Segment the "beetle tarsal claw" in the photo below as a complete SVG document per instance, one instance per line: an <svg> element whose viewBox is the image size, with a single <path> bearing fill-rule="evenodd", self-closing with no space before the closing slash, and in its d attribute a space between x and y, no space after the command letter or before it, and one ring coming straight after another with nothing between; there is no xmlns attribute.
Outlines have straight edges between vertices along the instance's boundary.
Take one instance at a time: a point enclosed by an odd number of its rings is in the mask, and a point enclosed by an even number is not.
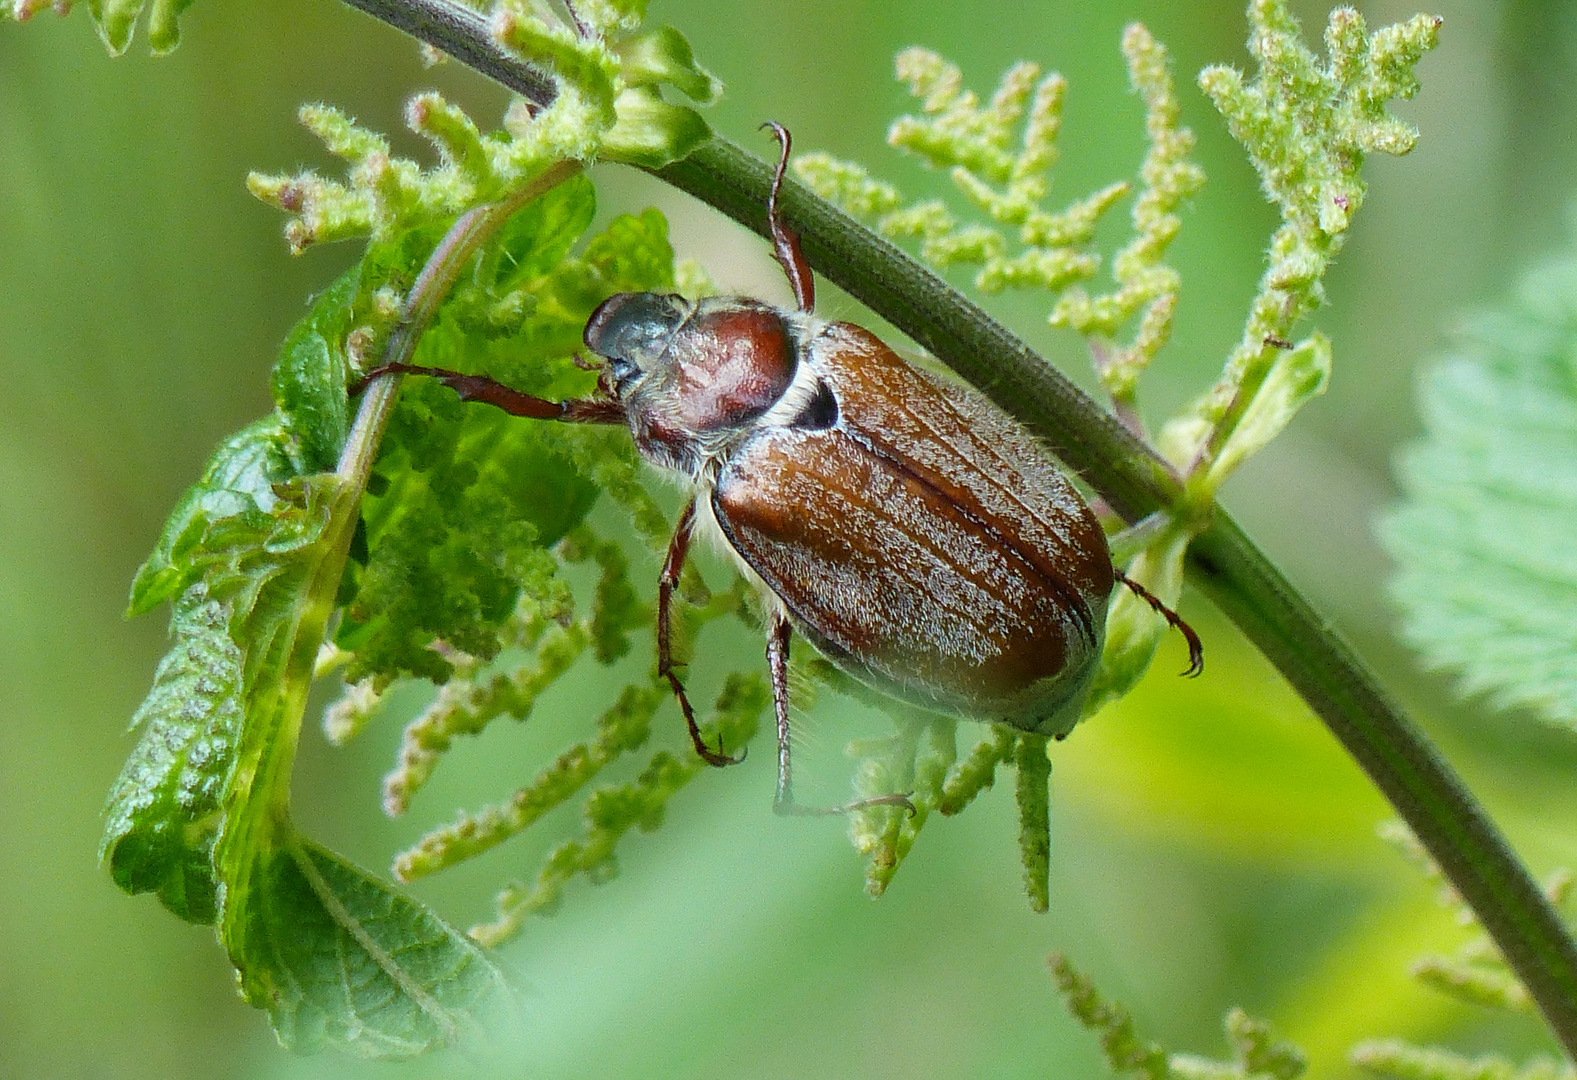
<svg viewBox="0 0 1577 1080"><path fill-rule="evenodd" d="M900 806L906 809L908 818L912 819L917 816L918 811L912 800L913 791L900 794L894 794L872 798L854 805L858 806L883 805Z"/></svg>
<svg viewBox="0 0 1577 1080"><path fill-rule="evenodd" d="M1173 628L1183 635L1188 645L1190 661L1189 666L1179 675L1191 678L1199 676L1204 671L1204 655L1201 639L1188 623L1151 592L1118 570L1114 569L1115 578L1144 601Z"/></svg>
<svg viewBox="0 0 1577 1080"><path fill-rule="evenodd" d="M739 756L730 756L723 752L721 738L716 751L710 749L697 737L695 748L699 756L710 766L720 768L740 764L745 760L749 748L742 748Z"/></svg>

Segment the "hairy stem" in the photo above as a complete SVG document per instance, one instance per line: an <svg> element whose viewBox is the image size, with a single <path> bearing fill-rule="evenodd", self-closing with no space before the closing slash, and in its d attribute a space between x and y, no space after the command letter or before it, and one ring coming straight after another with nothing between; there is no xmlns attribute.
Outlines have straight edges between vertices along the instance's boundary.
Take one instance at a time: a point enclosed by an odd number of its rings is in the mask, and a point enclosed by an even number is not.
<svg viewBox="0 0 1577 1080"><path fill-rule="evenodd" d="M1391 699L1365 665L1219 507L1209 507L1210 523L1190 548L1189 575L1244 631L1294 686L1395 807L1484 925L1533 996L1568 1053L1577 1058L1577 945L1489 817L1449 765ZM781 205L814 267L906 333L1053 446L1060 457L1130 521L1176 505L1182 493L1181 481L1163 460L1011 333L903 252L797 185L787 184ZM654 173L766 237L765 203L772 173L766 164L727 140L715 139L684 159ZM493 46L479 17L439 19L434 12L457 10L444 0L345 0L413 33L459 60ZM541 74L523 63L509 60L473 67L541 105Z"/></svg>
<svg viewBox="0 0 1577 1080"><path fill-rule="evenodd" d="M446 53L461 63L505 85L539 107L547 106L555 95L554 83L547 75L519 61L502 50L489 33L487 18L482 13L449 0L343 0L348 4Z"/></svg>
<svg viewBox="0 0 1577 1080"><path fill-rule="evenodd" d="M562 161L551 166L543 173L496 203L476 207L457 219L429 257L407 295L398 324L391 333L378 366L410 363L422 334L450 292L458 275L478 248L521 207L582 170L580 162ZM388 372L372 380L365 390L355 423L342 454L338 470L341 477L355 484L358 498L376 458L382 434L394 407L401 376Z"/></svg>

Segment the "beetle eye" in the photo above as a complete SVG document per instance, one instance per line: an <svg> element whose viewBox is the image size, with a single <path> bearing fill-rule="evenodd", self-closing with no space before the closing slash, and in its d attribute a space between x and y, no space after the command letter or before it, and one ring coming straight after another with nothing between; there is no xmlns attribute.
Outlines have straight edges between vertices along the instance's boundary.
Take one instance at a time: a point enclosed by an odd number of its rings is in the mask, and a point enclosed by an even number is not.
<svg viewBox="0 0 1577 1080"><path fill-rule="evenodd" d="M611 297L597 308L587 323L582 339L591 350L614 363L624 361L636 367L642 358L654 358L663 352L669 340L688 314L688 306L677 296L652 293L620 293Z"/></svg>
<svg viewBox="0 0 1577 1080"><path fill-rule="evenodd" d="M608 358L606 367L615 385L615 390L622 390L627 382L639 373L639 369L633 361L623 357Z"/></svg>

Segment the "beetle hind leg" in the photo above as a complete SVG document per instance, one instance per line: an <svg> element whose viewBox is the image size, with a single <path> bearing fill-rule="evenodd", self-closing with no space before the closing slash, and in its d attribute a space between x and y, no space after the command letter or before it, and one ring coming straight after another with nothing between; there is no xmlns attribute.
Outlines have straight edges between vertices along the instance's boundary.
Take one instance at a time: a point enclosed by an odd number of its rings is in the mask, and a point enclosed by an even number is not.
<svg viewBox="0 0 1577 1080"><path fill-rule="evenodd" d="M819 816L840 815L874 806L901 806L907 809L911 818L917 811L909 794L892 794L863 799L829 807L807 807L798 805L793 799L788 676L789 645L793 630L786 616L780 610L774 614L768 637L767 652L773 693L778 749L778 781L773 806L774 813L787 816Z"/></svg>

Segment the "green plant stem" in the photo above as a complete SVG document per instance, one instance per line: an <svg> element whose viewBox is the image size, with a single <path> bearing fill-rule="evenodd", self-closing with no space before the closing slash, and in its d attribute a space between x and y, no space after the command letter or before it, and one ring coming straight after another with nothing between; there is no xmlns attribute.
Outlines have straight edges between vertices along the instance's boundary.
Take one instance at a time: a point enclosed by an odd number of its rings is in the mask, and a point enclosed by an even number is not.
<svg viewBox="0 0 1577 1080"><path fill-rule="evenodd" d="M1222 509L1210 507L1210 523L1191 546L1188 574L1284 674L1407 822L1522 978L1567 1053L1577 1059L1577 944L1490 818L1448 764L1384 691L1372 673ZM784 217L800 234L812 265L972 383L1043 439L1124 517L1134 522L1152 511L1174 507L1183 492L1178 476L1157 455L1002 326L916 261L795 183L784 189ZM765 236L765 205L772 172L764 162L720 137L654 174ZM478 46L464 35L487 32L478 18L473 25L428 21L412 32L461 61ZM541 74L513 59L501 71L478 69L531 99ZM346 0L375 14L385 8L410 12L452 7L443 0Z"/></svg>
<svg viewBox="0 0 1577 1080"><path fill-rule="evenodd" d="M1279 669L1370 777L1423 843L1525 982L1568 1054L1577 1057L1577 944L1486 812L1427 738L1384 691L1370 670L1220 507L1212 507L1209 524L1189 548L1189 580L1203 589ZM903 252L797 185L786 183L781 204L788 223L800 232L806 256L819 271L906 333L1044 439L1130 522L1174 505L1182 485L1170 467L1126 428L982 310ZM764 205L772 174L767 164L732 144L718 139L656 174L766 236Z"/></svg>
<svg viewBox="0 0 1577 1080"><path fill-rule="evenodd" d="M505 85L541 108L555 97L554 84L548 76L510 56L494 40L488 30L488 18L478 11L447 0L343 0L348 4L446 53L461 63Z"/></svg>
<svg viewBox="0 0 1577 1080"><path fill-rule="evenodd" d="M498 202L477 207L458 218L429 257L407 295L399 321L391 333L378 366L409 363L424 332L450 292L458 275L478 248L521 207L584 169L580 162L561 161ZM355 497L358 501L375 460L382 435L394 407L401 376L386 373L368 384L337 469L340 477L355 486Z"/></svg>

